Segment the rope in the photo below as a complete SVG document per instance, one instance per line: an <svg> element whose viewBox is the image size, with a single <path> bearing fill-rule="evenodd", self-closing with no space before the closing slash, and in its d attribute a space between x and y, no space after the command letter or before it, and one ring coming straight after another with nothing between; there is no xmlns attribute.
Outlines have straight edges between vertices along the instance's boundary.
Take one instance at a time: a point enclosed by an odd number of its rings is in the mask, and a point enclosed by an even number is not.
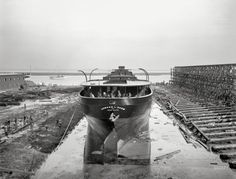
<svg viewBox="0 0 236 179"><path fill-rule="evenodd" d="M59 143L58 145L59 147L66 134L70 125L73 118L74 118L74 113L75 115L76 107L71 117L66 129L62 137L61 138L60 142Z"/></svg>

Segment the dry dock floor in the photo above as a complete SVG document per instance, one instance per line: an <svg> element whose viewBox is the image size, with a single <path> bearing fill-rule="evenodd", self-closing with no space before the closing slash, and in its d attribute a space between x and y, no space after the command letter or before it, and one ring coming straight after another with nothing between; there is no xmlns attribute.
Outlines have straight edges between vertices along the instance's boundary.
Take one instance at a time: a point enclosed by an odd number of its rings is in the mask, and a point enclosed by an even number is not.
<svg viewBox="0 0 236 179"><path fill-rule="evenodd" d="M173 117L164 115L157 103L153 103L152 110L149 121L150 127L151 153L151 161L150 165L110 165L112 164L96 165L92 164L88 165L83 165L83 157L85 137L86 137L87 123L85 118L83 118L72 132L68 136L64 141L61 146L56 149L47 159L32 178L37 179L54 178L73 179L71 178L118 179L142 178L150 179L154 178L173 179L213 179L231 179L236 178L236 174L235 170L229 168L227 163L223 163L217 154L207 151L200 143L193 141L188 144L180 132L178 125Z"/></svg>

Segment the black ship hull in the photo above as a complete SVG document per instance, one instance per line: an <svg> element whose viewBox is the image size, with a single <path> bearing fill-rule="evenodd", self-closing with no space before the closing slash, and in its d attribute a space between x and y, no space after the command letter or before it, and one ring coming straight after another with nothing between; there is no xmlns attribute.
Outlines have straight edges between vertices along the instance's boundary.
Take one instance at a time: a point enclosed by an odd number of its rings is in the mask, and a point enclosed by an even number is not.
<svg viewBox="0 0 236 179"><path fill-rule="evenodd" d="M98 163L111 162L116 161L117 157L128 158L132 160L142 160L148 163L150 159L150 142L144 138L148 138L149 122L149 117L152 101L152 94L146 96L135 98L93 98L81 97L81 103L82 109L85 115L88 122L88 128L85 148L84 159L85 163ZM130 143L131 141L140 147L141 145L142 151L133 152L135 151L130 148ZM118 118L112 122L111 115ZM132 140L137 139L135 142ZM137 146L134 148L138 148Z"/></svg>

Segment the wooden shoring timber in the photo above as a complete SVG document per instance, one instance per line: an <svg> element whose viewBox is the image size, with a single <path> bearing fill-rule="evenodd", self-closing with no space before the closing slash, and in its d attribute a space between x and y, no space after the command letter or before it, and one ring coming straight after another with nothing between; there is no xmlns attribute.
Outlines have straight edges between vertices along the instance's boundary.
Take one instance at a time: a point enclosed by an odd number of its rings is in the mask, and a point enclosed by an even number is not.
<svg viewBox="0 0 236 179"><path fill-rule="evenodd" d="M231 108L233 109L225 109L211 110L211 111L215 113L223 113L221 114L226 113L236 114L236 109L235 109Z"/></svg>
<svg viewBox="0 0 236 179"><path fill-rule="evenodd" d="M223 143L229 143L234 142L235 144L236 140L236 136L231 136L233 137L229 137L217 138L210 138L210 141L209 139L208 144L212 144Z"/></svg>
<svg viewBox="0 0 236 179"><path fill-rule="evenodd" d="M206 142L210 140L208 136L203 133L198 126L193 123L192 122L192 126L206 139Z"/></svg>
<svg viewBox="0 0 236 179"><path fill-rule="evenodd" d="M210 110L206 108L207 109L196 110L182 111L183 110L179 110L187 115L189 114L193 114L200 113L200 114L208 111L209 113L213 113L218 114L216 113L225 114L229 113L232 114L236 114L236 110L234 109L224 109Z"/></svg>
<svg viewBox="0 0 236 179"><path fill-rule="evenodd" d="M214 116L220 116L220 118L236 118L236 114L232 113L232 115L229 111L229 113L211 113L213 117ZM210 117L210 114L209 115ZM194 115L194 117L195 117L195 116ZM200 117L201 117L201 116L200 115Z"/></svg>
<svg viewBox="0 0 236 179"><path fill-rule="evenodd" d="M192 104L192 103L189 104L190 103L184 102L184 101L180 101L180 102L178 102L179 100L172 100L172 99L171 100L175 106L179 107L180 106L182 105L182 106L190 106L191 105L191 107L194 105L195 106L196 104ZM178 103L177 102L178 102Z"/></svg>
<svg viewBox="0 0 236 179"><path fill-rule="evenodd" d="M203 112L191 113L187 113L183 112L186 116L187 117L189 118L194 117L209 116L214 115L215 116L218 114L214 113L210 112L212 111L201 111Z"/></svg>
<svg viewBox="0 0 236 179"><path fill-rule="evenodd" d="M219 119L219 116L215 115L213 116L207 116L195 118L196 117L188 117L190 121L195 122L206 120L210 120Z"/></svg>
<svg viewBox="0 0 236 179"><path fill-rule="evenodd" d="M209 119L198 121L192 121L193 123L197 125L206 124L214 123L218 123L221 124L219 123L232 122L236 122L236 118L219 118L221 119L218 118L216 119Z"/></svg>
<svg viewBox="0 0 236 179"><path fill-rule="evenodd" d="M193 121L197 120L196 121L200 120L209 119L215 119L217 117L222 119L229 118L235 118L236 116L236 115L229 115L231 114L222 115L220 116L219 114L215 114L211 116L203 116L195 117L195 116L190 118L189 120Z"/></svg>
<svg viewBox="0 0 236 179"><path fill-rule="evenodd" d="M179 105L180 104L184 102L179 100L176 102L175 101L175 106Z"/></svg>
<svg viewBox="0 0 236 179"><path fill-rule="evenodd" d="M230 111L226 112L216 112L213 114L224 116L229 116L236 117L236 112L233 112Z"/></svg>
<svg viewBox="0 0 236 179"><path fill-rule="evenodd" d="M220 154L220 158L223 160L236 159L236 152L226 152L228 153L224 153Z"/></svg>
<svg viewBox="0 0 236 179"><path fill-rule="evenodd" d="M234 150L236 150L236 144L216 144L218 145L213 145L212 148L213 153L214 152L218 152L226 150L231 150L229 149Z"/></svg>
<svg viewBox="0 0 236 179"><path fill-rule="evenodd" d="M215 115L216 116L212 116L205 118L206 117L202 118L204 117L194 118L189 118L189 120L194 122L206 120L222 119L227 119L232 117L228 115L221 116Z"/></svg>
<svg viewBox="0 0 236 179"><path fill-rule="evenodd" d="M212 113L208 113L204 114L198 115L193 116L195 115L190 116L190 115L186 117L189 118L189 120L194 121L204 120L217 119L215 118L219 117L219 115Z"/></svg>
<svg viewBox="0 0 236 179"><path fill-rule="evenodd" d="M229 167L235 169L236 167L236 160L233 160L229 161Z"/></svg>
<svg viewBox="0 0 236 179"><path fill-rule="evenodd" d="M232 126L236 126L236 122L225 122L223 123L211 123L205 124L197 125L200 129L203 128L208 128L221 127Z"/></svg>
<svg viewBox="0 0 236 179"><path fill-rule="evenodd" d="M174 114L178 116L183 120L184 120L185 123L188 123L189 121L183 113L178 110L179 109L175 107L171 101L168 103L168 104L173 111Z"/></svg>
<svg viewBox="0 0 236 179"><path fill-rule="evenodd" d="M178 97L176 97L172 95L167 95L169 96L171 100L176 102L181 100L183 100Z"/></svg>
<svg viewBox="0 0 236 179"><path fill-rule="evenodd" d="M214 105L213 106L212 105L208 106L205 106L210 110L218 110L225 109L223 110L232 109L232 107L225 106L221 106L217 105L218 106Z"/></svg>
<svg viewBox="0 0 236 179"><path fill-rule="evenodd" d="M180 117L181 119L181 121L182 119L184 123L189 123L189 119L188 121L187 119L182 113L178 112L174 112L175 115Z"/></svg>
<svg viewBox="0 0 236 179"><path fill-rule="evenodd" d="M204 134L210 138L217 138L229 136L236 136L236 131L232 131L228 132L220 132L210 133Z"/></svg>
<svg viewBox="0 0 236 179"><path fill-rule="evenodd" d="M175 99L179 99L188 103L192 103L187 99L189 98L184 95L180 93L182 92L173 92L172 90L172 93L170 95L171 98Z"/></svg>
<svg viewBox="0 0 236 179"><path fill-rule="evenodd" d="M176 107L180 110L188 110L201 109L206 109L206 107L198 105L194 104L196 105L188 106L181 106L177 105Z"/></svg>
<svg viewBox="0 0 236 179"><path fill-rule="evenodd" d="M177 106L184 107L191 107L197 104L188 100L190 99L179 98L177 99L175 99L175 101L177 105ZM173 99L172 97L171 99Z"/></svg>
<svg viewBox="0 0 236 179"><path fill-rule="evenodd" d="M186 114L191 113L193 113L206 112L210 110L206 108L200 108L196 107L195 109L187 110L182 110L180 109L178 110Z"/></svg>
<svg viewBox="0 0 236 179"><path fill-rule="evenodd" d="M205 124L213 123L217 123L221 124L219 123L230 122L236 122L236 118L225 118L223 119L215 119L209 120L195 121L191 121L195 124L198 125Z"/></svg>
<svg viewBox="0 0 236 179"><path fill-rule="evenodd" d="M197 103L191 102L190 101L186 99L182 100L184 99L180 100L180 99L176 102L177 106L182 107L192 107L198 104L195 104Z"/></svg>
<svg viewBox="0 0 236 179"><path fill-rule="evenodd" d="M181 152L181 150L175 150L175 151L162 155L155 158L154 161L160 160L165 158L169 158L167 157L172 156Z"/></svg>
<svg viewBox="0 0 236 179"><path fill-rule="evenodd" d="M185 122L189 122L189 121L183 113L178 110L175 106L172 106L172 108L175 114L181 117L184 121Z"/></svg>
<svg viewBox="0 0 236 179"><path fill-rule="evenodd" d="M231 114L233 115L229 114L221 113L216 114L218 113L205 113L207 114L202 113L204 114L195 115L190 117L189 115L190 118L194 118L209 117L219 116L223 116L232 117L230 118L236 117L236 114Z"/></svg>
<svg viewBox="0 0 236 179"><path fill-rule="evenodd" d="M225 127L221 127L207 128L201 128L202 131L206 134L207 133L219 131L223 131L234 130L236 131L236 126L229 126Z"/></svg>
<svg viewBox="0 0 236 179"><path fill-rule="evenodd" d="M178 102L174 101L172 102L174 103L176 107L180 108L182 108L178 106L181 105L186 105L186 102L181 102L183 101L180 102L176 101ZM195 105L196 105L196 104L195 103Z"/></svg>

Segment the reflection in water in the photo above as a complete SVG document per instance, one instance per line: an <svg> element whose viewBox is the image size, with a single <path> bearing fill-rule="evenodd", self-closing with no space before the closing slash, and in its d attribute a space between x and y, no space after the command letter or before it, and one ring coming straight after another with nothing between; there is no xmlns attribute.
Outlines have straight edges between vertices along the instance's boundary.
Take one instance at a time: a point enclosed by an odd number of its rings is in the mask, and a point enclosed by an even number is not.
<svg viewBox="0 0 236 179"><path fill-rule="evenodd" d="M107 123L99 119L87 115L88 127L85 148L84 160L86 164L102 164L106 163L113 164L140 164L142 165L150 163L150 146L151 146L149 138L149 116L150 112L148 111L141 115L137 116L128 118L120 118L114 122L113 127L110 127Z"/></svg>
<svg viewBox="0 0 236 179"><path fill-rule="evenodd" d="M85 164L84 167L84 179L131 179L148 179L152 178L150 170L150 165L118 165L116 164L112 165L104 164L106 165L90 164Z"/></svg>

